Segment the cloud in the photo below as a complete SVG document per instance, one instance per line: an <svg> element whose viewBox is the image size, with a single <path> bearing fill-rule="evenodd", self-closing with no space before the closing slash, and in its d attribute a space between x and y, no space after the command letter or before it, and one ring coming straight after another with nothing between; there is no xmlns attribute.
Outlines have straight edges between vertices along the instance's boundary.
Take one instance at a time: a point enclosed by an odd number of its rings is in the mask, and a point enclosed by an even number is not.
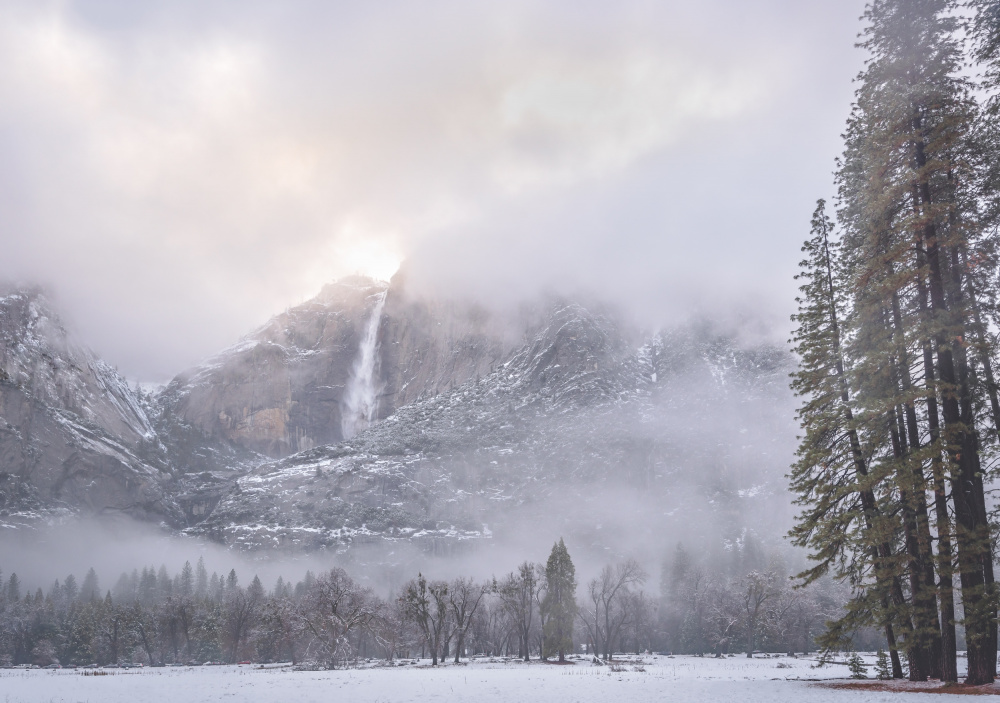
<svg viewBox="0 0 1000 703"><path fill-rule="evenodd" d="M457 3L142 3L92 2L6 3L0 10L0 203L1 277L46 283L85 340L135 378L163 379L233 340L270 315L315 293L328 280L358 271L387 277L404 257L412 261L415 281L486 297L517 297L541 288L592 289L651 320L670 320L697 307L717 311L753 298L765 314L785 315L794 265L813 199L825 193L859 55L850 48L862 2L805 7L791 2Z"/></svg>
<svg viewBox="0 0 1000 703"><path fill-rule="evenodd" d="M586 178L598 178L625 168L643 156L676 142L694 127L706 123L729 120L759 107L768 89L760 75L743 67L730 67L725 75L715 75L681 56L641 55L621 57L617 61L594 65L545 67L512 84L502 95L501 111L506 147L495 172L499 184L514 192L542 185L569 185Z"/></svg>

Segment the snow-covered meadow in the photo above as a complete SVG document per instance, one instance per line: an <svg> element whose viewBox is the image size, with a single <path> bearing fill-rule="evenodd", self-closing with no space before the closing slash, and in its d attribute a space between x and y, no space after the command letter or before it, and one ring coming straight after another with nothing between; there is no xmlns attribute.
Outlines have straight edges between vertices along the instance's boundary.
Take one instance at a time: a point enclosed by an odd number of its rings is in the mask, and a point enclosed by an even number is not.
<svg viewBox="0 0 1000 703"><path fill-rule="evenodd" d="M649 656L626 659L614 667L597 666L582 660L566 666L489 659L431 668L428 661L391 667L373 666L333 671L295 671L289 666L219 666L106 670L109 675L89 676L94 670L0 670L0 700L5 703L194 703L204 701L245 701L249 703L304 703L340 701L355 703L473 701L478 703L539 700L548 703L634 703L708 701L779 703L899 700L896 691L834 689L825 684L846 679L849 671L842 663L815 668L815 659L782 657L747 659L741 656L720 659L685 656ZM927 693L910 693L905 700L941 700Z"/></svg>

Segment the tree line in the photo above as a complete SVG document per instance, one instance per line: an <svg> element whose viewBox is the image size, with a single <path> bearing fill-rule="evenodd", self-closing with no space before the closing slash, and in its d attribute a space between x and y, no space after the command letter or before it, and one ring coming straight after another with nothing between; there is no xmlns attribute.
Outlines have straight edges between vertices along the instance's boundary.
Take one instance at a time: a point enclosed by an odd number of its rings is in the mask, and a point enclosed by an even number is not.
<svg viewBox="0 0 1000 703"><path fill-rule="evenodd" d="M291 584L281 578L268 590L256 576L244 586L236 572L209 575L202 559L172 575L164 568L144 568L121 576L112 588L103 589L93 568L79 582L72 574L48 588L23 593L18 575L10 574L0 592L0 665L61 663L74 665L270 662L281 661L336 669L363 660L430 659L433 664L475 655L560 661L576 653L605 663L621 652L671 651L722 656L732 651L810 651L829 611L837 594L821 596L821 588L794 590L783 570L772 565L731 576L689 557L681 546L668 562L659 599L642 590L648 575L634 559L606 565L596 577L578 586L575 567L563 540L558 541L545 564L525 562L504 576L478 581L470 578L428 579L422 573L385 598L338 567Z"/></svg>
<svg viewBox="0 0 1000 703"><path fill-rule="evenodd" d="M505 576L480 582L471 579L429 580L420 574L389 597L382 597L338 567L319 574L307 572L304 579L294 584L280 578L269 591L256 576L244 586L234 569L226 575L208 574L202 558L172 576L164 566L123 574L111 589L103 589L93 568L79 581L72 574L48 589L22 593L20 578L13 572L0 590L0 665L37 664L120 664L221 663L286 661L334 668L364 659L432 658L433 664L474 654L528 658L532 654L563 659L577 648L574 627L577 621L575 568L561 539L545 564L524 563ZM615 613L631 591L627 583L606 603ZM597 637L604 636L603 624L593 629Z"/></svg>
<svg viewBox="0 0 1000 703"><path fill-rule="evenodd" d="M742 549L736 549L740 564L728 564L717 558L694 555L681 544L664 563L660 581L660 598L653 637L660 649L684 654L720 656L743 651L749 658L755 651L806 654L815 652L829 622L837 617L849 595L842 586L831 579L818 579L807 587L797 587L779 555L765 555L754 548L752 533L746 533ZM869 629L860 629L849 642L843 642L844 649L877 649Z"/></svg>
<svg viewBox="0 0 1000 703"><path fill-rule="evenodd" d="M997 383L998 281L998 229L1000 213L1000 138L997 91L1000 86L1000 1L874 0L866 8L859 45L868 55L844 134L844 151L837 163L835 221L822 200L817 203L798 278L801 283L793 342L801 362L792 386L802 398L799 414L803 432L790 482L802 509L791 538L810 550L814 564L800 576L805 584L830 574L850 585L853 597L822 638L824 647L837 648L861 627L878 626L890 653L893 677L903 677L903 656L911 680L957 681L957 643L964 630L969 684L993 682L997 666L997 591L994 568L997 527L987 488L995 470L1000 429L1000 390Z"/></svg>

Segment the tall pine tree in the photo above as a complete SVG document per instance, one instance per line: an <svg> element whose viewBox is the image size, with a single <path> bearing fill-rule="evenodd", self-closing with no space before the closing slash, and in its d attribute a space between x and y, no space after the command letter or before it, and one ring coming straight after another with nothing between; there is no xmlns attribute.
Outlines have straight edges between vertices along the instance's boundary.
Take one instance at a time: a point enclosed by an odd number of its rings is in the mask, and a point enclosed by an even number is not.
<svg viewBox="0 0 1000 703"><path fill-rule="evenodd" d="M998 155L962 74L962 55L953 0L873 0L866 9L861 47L869 52L845 135L845 151L837 173L839 246L831 246L832 225L818 208L803 267L795 343L803 363L792 385L805 400L799 416L805 431L791 481L805 509L792 536L812 548L817 565L803 575L808 579L831 570L854 585L855 595L847 614L827 634L830 643L858 624L875 620L885 626L891 652L895 650L894 634L901 637L912 679L956 680L954 565L959 575L969 663L968 683L992 682L996 672L996 591L993 572L992 531L985 498L984 457L1000 440L1000 402L996 380L996 239L986 165Z"/></svg>
<svg viewBox="0 0 1000 703"><path fill-rule="evenodd" d="M880 621L887 638L895 677L902 677L902 668L896 645L896 611L905 605L893 545L896 527L894 518L884 516L874 489L885 477L871 474L869 467L870 448L863 446L851 398L843 346L840 312L845 303L836 286L837 244L833 239L833 224L825 213L825 201L819 200L812 221L812 237L802 246L806 257L801 263L799 311L792 319L798 324L793 339L800 363L792 384L794 392L805 399L798 415L804 432L791 476L792 488L799 496L796 502L804 508L791 535L796 544L813 549L811 556L818 564L800 575L807 584L832 570L837 577L849 579L857 595L845 616L831 628L830 646L836 644L841 635L872 618Z"/></svg>
<svg viewBox="0 0 1000 703"><path fill-rule="evenodd" d="M562 538L554 545L545 568L546 592L541 606L545 614L543 638L543 659L557 653L560 662L564 662L566 653L573 651L573 626L576 615L576 584L575 568Z"/></svg>

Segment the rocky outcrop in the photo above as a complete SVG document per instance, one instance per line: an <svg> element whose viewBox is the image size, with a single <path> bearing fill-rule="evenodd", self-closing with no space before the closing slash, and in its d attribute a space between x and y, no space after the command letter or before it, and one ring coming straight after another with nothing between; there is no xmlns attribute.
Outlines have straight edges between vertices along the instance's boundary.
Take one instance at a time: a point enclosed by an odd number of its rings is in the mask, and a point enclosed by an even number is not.
<svg viewBox="0 0 1000 703"><path fill-rule="evenodd" d="M357 276L326 286L318 296L281 314L231 348L175 378L158 398L164 417L177 419L208 439L277 458L344 439L345 388L349 383L366 327L381 295L387 295L376 330L376 419L387 417L399 408L423 396L436 394L487 374L511 351L501 323L486 311L476 307L434 302L411 296L399 276L389 284Z"/></svg>
<svg viewBox="0 0 1000 703"><path fill-rule="evenodd" d="M239 480L206 520L189 530L239 549L344 550L367 544L425 543L433 546L561 535L599 556L627 542L660 545L665 536L689 537L695 511L704 530L709 524L720 541L737 540L749 528L777 533L785 510L784 475L794 442L786 378L793 360L777 347L742 348L726 338L690 330L633 342L612 317L566 303L553 305L546 320L489 373L438 393L426 393L351 440L306 451L259 467Z"/></svg>
<svg viewBox="0 0 1000 703"><path fill-rule="evenodd" d="M64 507L96 512L119 511L147 519L170 519L177 516L176 509L161 487L165 467L144 458L155 454L156 436L136 394L115 371L88 351L73 345L44 297L38 290L9 290L0 297L0 514L26 516L37 510L50 510Z"/></svg>
<svg viewBox="0 0 1000 703"><path fill-rule="evenodd" d="M362 278L354 278L327 285L317 297L277 316L233 346L199 366L177 376L160 395L161 414L184 423L203 436L275 458L342 439L342 397L349 378L365 322L385 284Z"/></svg>
<svg viewBox="0 0 1000 703"><path fill-rule="evenodd" d="M711 529L717 544L736 543L750 529L781 535L788 503L783 479L796 439L787 375L795 362L785 349L767 345L749 346L704 327L653 335L627 330L617 315L574 301L547 300L512 319L473 306L412 296L399 276L390 285L358 277L329 285L317 297L275 317L236 345L177 377L158 394L138 394L94 354L74 346L38 292L11 292L0 299L0 516L7 524L54 511L119 512L167 524L239 549L346 550L362 545L430 544L434 551L501 540L569 537L601 558L624 542L656 545ZM374 423L344 439L345 397L363 365L366 390L375 397Z"/></svg>
<svg viewBox="0 0 1000 703"><path fill-rule="evenodd" d="M496 313L474 304L435 300L410 294L402 274L397 274L389 289L380 329L380 369L379 418L387 417L400 408L419 399L438 394L486 376L507 359L511 352L524 341L525 326L503 318Z"/></svg>

